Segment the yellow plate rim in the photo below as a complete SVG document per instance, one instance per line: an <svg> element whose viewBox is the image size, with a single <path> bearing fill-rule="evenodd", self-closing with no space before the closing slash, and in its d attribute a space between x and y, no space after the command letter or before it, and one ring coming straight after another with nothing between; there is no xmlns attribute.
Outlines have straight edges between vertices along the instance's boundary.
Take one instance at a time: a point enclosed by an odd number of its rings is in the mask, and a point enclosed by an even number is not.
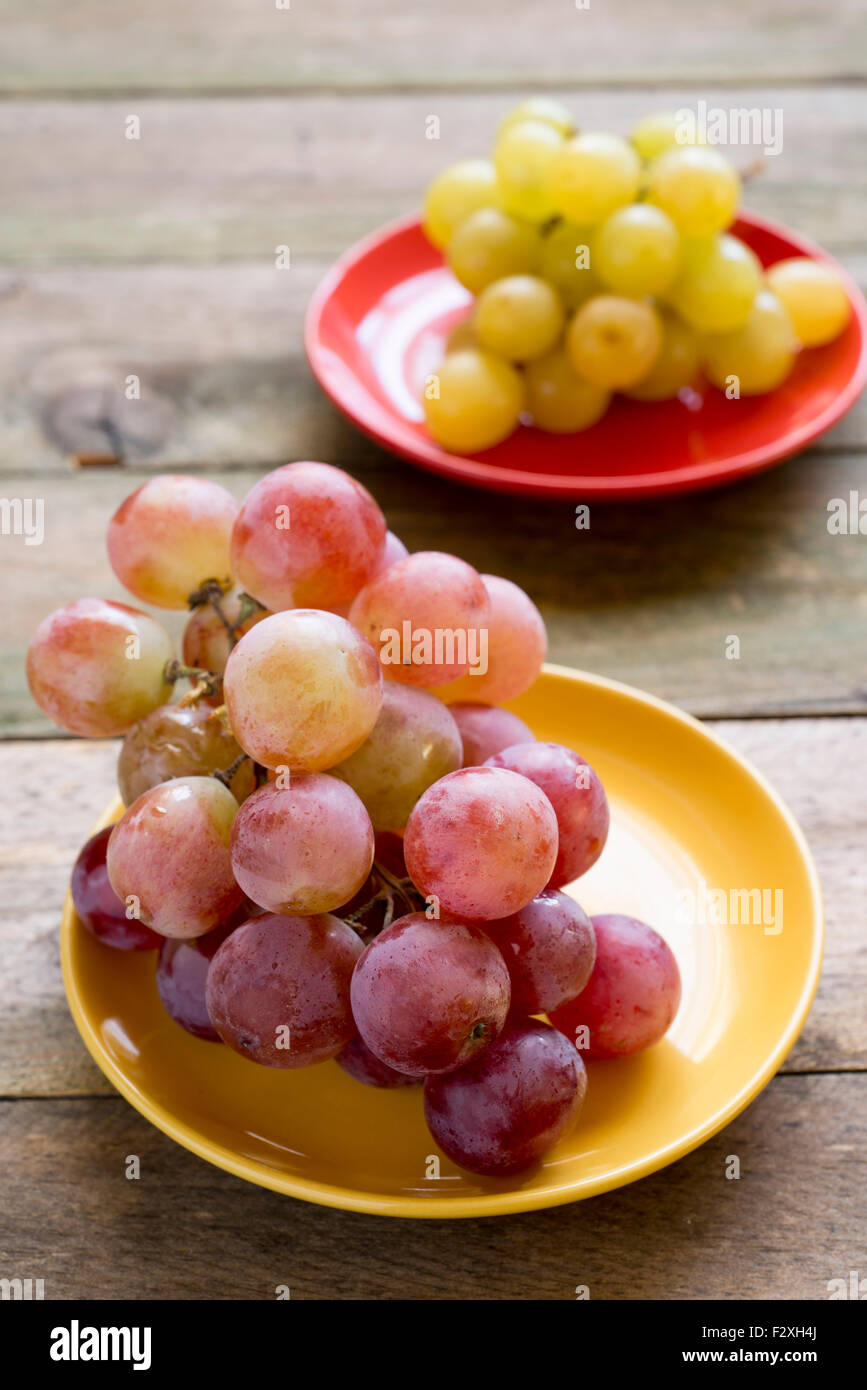
<svg viewBox="0 0 867 1390"><path fill-rule="evenodd" d="M722 750L728 758L748 773L770 800L794 840L809 876L813 925L812 950L800 998L776 1046L749 1081L729 1101L689 1133L604 1176L528 1192L522 1190L430 1200L419 1197L368 1195L347 1187L263 1169L256 1162L209 1140L129 1081L94 1031L80 994L71 959L72 939L77 920L69 890L65 898L61 921L61 963L66 996L75 1025L92 1058L109 1081L139 1113L177 1143L226 1172L273 1191L332 1208L385 1216L426 1219L450 1219L512 1214L567 1204L606 1192L645 1177L690 1153L736 1117L772 1078L797 1039L811 1007L820 976L824 938L824 915L819 877L803 831L784 801L752 763L693 716L644 691L613 679L547 662L543 673L609 691L656 709ZM93 835L116 819L123 803L116 797L91 829Z"/></svg>

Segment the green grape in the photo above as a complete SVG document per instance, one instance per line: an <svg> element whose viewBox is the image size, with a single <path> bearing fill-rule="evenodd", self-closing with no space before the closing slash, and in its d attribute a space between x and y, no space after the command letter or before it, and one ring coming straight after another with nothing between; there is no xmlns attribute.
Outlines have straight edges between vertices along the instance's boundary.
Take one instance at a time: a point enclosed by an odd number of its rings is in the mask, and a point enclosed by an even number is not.
<svg viewBox="0 0 867 1390"><path fill-rule="evenodd" d="M478 298L474 318L474 325L480 346L514 361L524 361L546 354L559 339L565 325L565 314L557 293L546 281L534 276L521 275L508 277L489 285Z"/></svg>
<svg viewBox="0 0 867 1390"><path fill-rule="evenodd" d="M589 301L576 312L566 333L566 350L575 373L592 383L609 390L624 389L634 385L651 369L661 349L663 333L660 317L652 306L646 302L610 295L600 295Z"/></svg>
<svg viewBox="0 0 867 1390"><path fill-rule="evenodd" d="M626 392L630 397L643 401L669 400L694 381L699 369L699 344L697 335L693 329L672 313L661 313L663 329L663 341L659 355L648 374Z"/></svg>
<svg viewBox="0 0 867 1390"><path fill-rule="evenodd" d="M549 193L549 177L553 163L564 143L563 136L551 125L543 121L530 119L508 126L498 139L493 158L505 207L511 213L532 223L543 223L557 212Z"/></svg>
<svg viewBox="0 0 867 1390"><path fill-rule="evenodd" d="M669 287L677 276L681 257L681 244L677 229L668 215L660 209L643 203L635 203L616 210L599 228L595 243L594 265L599 277L609 289L619 294L640 296L659 293Z"/></svg>
<svg viewBox="0 0 867 1390"><path fill-rule="evenodd" d="M497 209L487 208L473 213L460 224L448 244L447 261L457 279L474 294L478 294L489 284L506 276L535 272L539 255L537 234L532 227Z"/></svg>
<svg viewBox="0 0 867 1390"><path fill-rule="evenodd" d="M525 374L528 409L536 426L546 432L569 433L586 429L597 421L606 411L610 402L610 392L576 375L564 350L560 348L529 363Z"/></svg>
<svg viewBox="0 0 867 1390"><path fill-rule="evenodd" d="M739 176L724 156L716 150L701 146L687 146L668 150L655 159L649 173L648 200L666 211L684 236L694 238L708 236L728 226L733 219L740 200L741 185Z"/></svg>
<svg viewBox="0 0 867 1390"><path fill-rule="evenodd" d="M743 324L762 282L762 267L754 252L739 239L729 234L684 243L681 273L665 297L675 309L692 327L701 332L731 332Z"/></svg>
<svg viewBox="0 0 867 1390"><path fill-rule="evenodd" d="M506 130L517 124L530 120L537 120L551 126L563 136L572 135L575 131L575 124L568 109L553 97L537 96L521 102L508 112L500 124L498 134L502 135Z"/></svg>
<svg viewBox="0 0 867 1390"><path fill-rule="evenodd" d="M852 310L848 296L835 270L831 265L804 257L795 257L779 262L768 270L766 278L769 287L788 311L798 340L807 348L822 345L834 340L846 327L851 317Z"/></svg>
<svg viewBox="0 0 867 1390"><path fill-rule="evenodd" d="M620 137L603 132L592 132L577 136L565 142L554 159L550 172L549 191L555 210L572 221L596 225L619 207L634 201L639 191L641 171L640 161L634 149Z"/></svg>
<svg viewBox="0 0 867 1390"><path fill-rule="evenodd" d="M430 241L439 248L444 248L459 224L480 208L499 205L496 171L490 161L482 159L472 159L459 162L443 170L428 187L424 201L424 230Z"/></svg>
<svg viewBox="0 0 867 1390"><path fill-rule="evenodd" d="M571 310L578 307L602 288L593 268L593 245L594 229L562 220L541 235L539 246L539 274L556 288L566 308Z"/></svg>
<svg viewBox="0 0 867 1390"><path fill-rule="evenodd" d="M488 448L499 442L515 429L524 405L523 381L515 368L492 353L477 349L464 349L447 356L425 390L424 406L428 427L435 440L444 447L460 453L471 453Z"/></svg>
<svg viewBox="0 0 867 1390"><path fill-rule="evenodd" d="M445 344L445 355L467 348L475 348L479 346L473 323L472 314L456 323L447 336Z"/></svg>
<svg viewBox="0 0 867 1390"><path fill-rule="evenodd" d="M679 123L677 113L668 111L645 116L634 128L630 137L631 143L641 158L646 161L652 160L665 151L678 145L677 132Z"/></svg>
<svg viewBox="0 0 867 1390"><path fill-rule="evenodd" d="M766 393L777 388L789 374L796 356L797 342L792 321L785 307L770 290L762 289L757 294L744 324L733 332L706 336L701 347L703 367L710 381L724 391L732 384L735 377L739 394L748 396Z"/></svg>

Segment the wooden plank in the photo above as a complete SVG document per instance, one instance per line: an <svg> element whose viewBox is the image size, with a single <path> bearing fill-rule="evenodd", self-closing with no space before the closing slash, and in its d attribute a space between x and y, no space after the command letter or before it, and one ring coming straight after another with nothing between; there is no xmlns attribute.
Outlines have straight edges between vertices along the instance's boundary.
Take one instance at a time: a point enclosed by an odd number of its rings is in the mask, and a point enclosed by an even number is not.
<svg viewBox="0 0 867 1390"><path fill-rule="evenodd" d="M4 212L0 234L0 261L23 265L63 260L79 262L190 261L248 258L272 267L276 245L289 244L295 257L335 255L380 223L418 208L426 183L448 162L489 149L499 120L517 93L500 94L402 93L270 97L185 99L136 97L78 101L48 100L0 102L0 140L10 153L0 173ZM860 248L867 172L860 155L867 138L867 115L859 86L846 84L824 87L763 86L762 101L782 114L783 152L765 160L764 174L749 184L747 203L836 248ZM678 89L589 91L573 104L583 127L626 131L647 110L707 102L727 108L744 106L744 93L729 86L713 90L695 85ZM756 151L736 145L730 151L740 166L749 166ZM124 138L128 115L141 119L140 139ZM431 114L439 118L439 139L426 138Z"/></svg>
<svg viewBox="0 0 867 1390"><path fill-rule="evenodd" d="M483 572L506 574L528 590L541 607L549 627L551 660L613 676L668 698L702 716L849 713L867 711L863 637L867 560L863 537L828 535L828 502L863 488L863 455L806 455L741 486L641 507L594 507L589 531L575 531L573 504L531 501L480 493L433 477L375 450L327 412L335 430L330 446L311 451L359 476L382 503L392 526L411 549L438 549L460 554ZM106 523L119 503L147 474L123 468L43 476L9 475L2 482L6 497L41 497L45 505L45 541L30 547L19 535L2 538L7 607L0 649L0 733L19 736L52 732L31 703L22 672L25 648L42 616L60 603L89 593L125 598L107 563L104 538ZM261 470L210 473L241 498ZM726 639L740 637L741 658L725 659ZM177 633L183 615L163 614L161 618Z"/></svg>
<svg viewBox="0 0 867 1390"><path fill-rule="evenodd" d="M591 1299L827 1299L831 1280L863 1267L863 1202L866 1136L864 1075L777 1078L744 1114L700 1149L653 1177L590 1201L508 1219L445 1221L374 1220L287 1199L232 1178L173 1144L119 1099L6 1103L0 1106L0 1180L5 1223L0 1255L4 1275L45 1279L45 1299L274 1299L277 1285L288 1285L295 1300L574 1300L577 1285L587 1285ZM141 1158L141 1179L124 1178L128 1154ZM725 1179L731 1154L740 1159L741 1179Z"/></svg>
<svg viewBox="0 0 867 1390"><path fill-rule="evenodd" d="M75 741L0 743L0 778L5 786L25 792L10 799L0 821L0 919L4 943L4 968L0 975L0 1096L38 1096L110 1093L110 1087L90 1060L76 1034L63 994L57 946L60 909L74 857L96 818L114 793L115 744ZM788 1072L867 1067L867 1021L863 1007L867 981L867 961L862 928L867 876L862 850L867 826L863 789L867 772L867 720L830 719L728 722L716 726L724 737L757 763L798 815L815 855L825 891L828 927L825 967L819 993L801 1039L783 1067Z"/></svg>
<svg viewBox="0 0 867 1390"><path fill-rule="evenodd" d="M494 86L504 82L580 86L659 80L660 74L692 81L712 81L736 72L744 83L763 83L774 78L835 78L864 72L864 13L857 0L803 6L788 0L767 0L759 7L741 0L702 12L700 24L673 10L667 0L619 0L603 4L539 0L530 8L515 0L454 0L396 5L393 0L322 0L251 6L243 0L190 0L181 8L160 0L119 13L110 0L81 0L71 9L60 0L6 0L2 29L2 87L5 92L223 89L241 91L269 88L449 85Z"/></svg>

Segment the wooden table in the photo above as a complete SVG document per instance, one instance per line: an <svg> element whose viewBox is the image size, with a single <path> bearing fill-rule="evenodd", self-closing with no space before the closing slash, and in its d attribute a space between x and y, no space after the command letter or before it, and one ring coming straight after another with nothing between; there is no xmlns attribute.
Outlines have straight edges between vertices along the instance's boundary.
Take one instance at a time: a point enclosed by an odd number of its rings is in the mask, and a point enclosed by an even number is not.
<svg viewBox="0 0 867 1390"><path fill-rule="evenodd" d="M0 30L3 158L0 174L0 467L6 496L45 498L47 539L41 548L4 536L0 775L5 790L0 878L3 950L0 977L0 1274L45 1279L46 1297L269 1299L285 1283L295 1298L569 1299L582 1282L595 1298L827 1298L827 1281L867 1267L864 1238L867 1066L865 864L867 538L828 535L827 503L864 487L865 403L806 455L741 487L655 505L594 507L590 532L576 532L570 504L521 502L450 486L391 458L350 430L317 390L302 356L301 321L308 294L331 259L357 236L416 206L424 180L446 161L484 149L499 114L521 95L544 88L568 96L582 126L624 130L644 111L695 102L783 109L784 150L749 189L749 203L822 241L865 283L865 14L859 1L737 0L691 13L667 0L602 0L581 11L564 0L294 1L290 10L238 0L157 0L120 10L108 0L6 0ZM204 469L240 495L264 468L300 456L343 464L373 489L409 548L444 548L525 585L545 611L554 659L630 681L705 717L764 771L799 815L819 864L828 910L827 958L819 995L801 1039L770 1086L725 1132L670 1169L598 1200L530 1215L457 1223L389 1221L315 1208L240 1183L173 1145L113 1093L79 1042L64 1002L57 951L58 915L72 857L112 790L115 746L59 739L28 701L21 657L37 620L58 603L87 592L121 596L105 560L103 526L118 501L154 468ZM73 471L70 455L118 454L125 467ZM127 374L141 376L142 402L123 401ZM141 1156L142 1181L124 1179L125 1156ZM727 1154L741 1156L742 1181L725 1181ZM725 637L741 636L741 661L724 660ZM423 138L427 115L440 116L440 142ZM275 247L291 246L291 270L275 269Z"/></svg>

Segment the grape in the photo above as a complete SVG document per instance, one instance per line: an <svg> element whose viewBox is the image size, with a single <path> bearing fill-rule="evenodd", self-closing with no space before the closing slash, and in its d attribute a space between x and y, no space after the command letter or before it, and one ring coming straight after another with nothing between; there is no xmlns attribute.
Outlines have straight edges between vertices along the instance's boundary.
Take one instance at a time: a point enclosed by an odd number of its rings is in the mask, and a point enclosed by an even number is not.
<svg viewBox="0 0 867 1390"><path fill-rule="evenodd" d="M88 840L79 853L72 871L71 892L76 913L86 929L107 945L122 950L148 950L157 948L163 938L135 918L127 918L124 904L110 885L106 865L106 850L113 826L108 826Z"/></svg>
<svg viewBox="0 0 867 1390"><path fill-rule="evenodd" d="M503 1026L509 1007L509 975L502 957L487 935L476 927L444 919L435 921L416 911L397 920L368 945L355 968L351 989L352 1010L360 1034L370 1051L390 1067L412 1077L451 1071L466 1064L495 1038Z"/></svg>
<svg viewBox="0 0 867 1390"><path fill-rule="evenodd" d="M550 169L548 189L554 210L573 222L595 225L607 218L616 208L634 201L639 191L641 168L640 161L634 149L621 137L603 132L591 132L576 136L562 144Z"/></svg>
<svg viewBox="0 0 867 1390"><path fill-rule="evenodd" d="M272 614L250 630L232 651L224 675L224 692L230 723L238 743L255 761L269 768L289 767L294 772L322 771L348 757L368 736L376 722L382 698L382 672L374 650L346 620L324 611L298 609Z"/></svg>
<svg viewBox="0 0 867 1390"><path fill-rule="evenodd" d="M471 315L456 323L447 336L445 344L445 356L466 349L474 349L478 347L478 341L476 337Z"/></svg>
<svg viewBox="0 0 867 1390"><path fill-rule="evenodd" d="M375 862L381 864L395 877L399 879L404 879L408 878L403 851L403 840L400 834L393 832L384 832L376 831L375 836Z"/></svg>
<svg viewBox="0 0 867 1390"><path fill-rule="evenodd" d="M424 1084L425 1119L437 1144L452 1161L471 1172L501 1178L532 1166L571 1128L583 1104L587 1081L583 1061L574 1047L544 1022L530 1020L511 1022L485 1052L463 1069L444 1076L430 1076Z"/></svg>
<svg viewBox="0 0 867 1390"><path fill-rule="evenodd" d="M669 149L679 147L681 143L678 139L680 124L678 113L672 112L653 113L644 118L635 126L630 137L631 143L643 160L650 161Z"/></svg>
<svg viewBox="0 0 867 1390"><path fill-rule="evenodd" d="M408 547L389 529L386 533L384 549L379 567L375 573L379 573L388 568L399 560L405 558L409 554Z"/></svg>
<svg viewBox="0 0 867 1390"><path fill-rule="evenodd" d="M156 968L156 987L163 1006L172 1019L188 1032L202 1039L218 1043L222 1041L211 1023L206 1004L206 982L211 960L222 943L246 918L240 912L202 938L187 940L163 938Z"/></svg>
<svg viewBox="0 0 867 1390"><path fill-rule="evenodd" d="M630 296L655 295L668 288L677 276L681 257L680 236L671 218L659 208L643 203L636 203L618 209L610 215L598 230L594 245L594 267L600 279L615 293Z"/></svg>
<svg viewBox="0 0 867 1390"><path fill-rule="evenodd" d="M614 914L592 917L597 949L595 965L587 987L574 1000L552 1013L551 1022L590 1058L608 1058L629 1055L656 1043L668 1029L678 1009L682 986L677 963L668 945L655 930L635 918ZM583 1037L578 1030L587 1029Z"/></svg>
<svg viewBox="0 0 867 1390"><path fill-rule="evenodd" d="M545 280L529 275L508 276L487 286L478 298L474 316L475 331L481 347L513 360L520 361L541 356L550 350L561 336L565 320L564 311L556 292Z"/></svg>
<svg viewBox="0 0 867 1390"><path fill-rule="evenodd" d="M219 948L209 968L206 989L207 1008L212 1024L222 1040L239 1053L263 1065L293 1070L335 1057L357 1032L350 1007L350 984L353 970L363 948L357 933L331 915L289 917L281 914L267 914L251 919L232 932Z"/></svg>
<svg viewBox="0 0 867 1390"><path fill-rule="evenodd" d="M805 348L826 344L836 338L847 326L852 314L851 304L845 289L833 267L827 264L804 257L795 257L777 263L766 272L767 285L788 312L798 339Z"/></svg>
<svg viewBox="0 0 867 1390"><path fill-rule="evenodd" d="M474 294L478 294L488 285L506 276L535 272L539 257L537 233L533 228L519 221L500 209L486 208L476 212L459 224L448 244L447 261L456 278Z"/></svg>
<svg viewBox="0 0 867 1390"><path fill-rule="evenodd" d="M594 270L593 250L595 238L595 229L562 220L543 232L539 244L539 274L556 288L565 306L569 309L577 308L602 288Z"/></svg>
<svg viewBox="0 0 867 1390"><path fill-rule="evenodd" d="M233 794L215 778L194 776L175 779L148 790L131 805L112 831L107 850L108 875L112 888L126 904L132 903L140 920L163 936L183 938L204 935L229 917L242 903L242 892L233 877L229 845L231 827L239 808Z"/></svg>
<svg viewBox="0 0 867 1390"><path fill-rule="evenodd" d="M692 238L705 237L722 230L730 224L737 210L741 192L740 178L727 159L715 149L696 145L671 149L662 153L654 162L649 173L649 200L666 212L684 236Z"/></svg>
<svg viewBox="0 0 867 1390"><path fill-rule="evenodd" d="M575 901L557 890L546 890L515 914L500 921L487 923L485 928L504 957L511 979L511 1011L514 1016L548 1013L571 1000L584 989L590 977L596 954L594 930L589 918Z"/></svg>
<svg viewBox="0 0 867 1390"><path fill-rule="evenodd" d="M632 398L643 401L655 401L672 398L694 381L699 369L699 344L695 331L671 312L661 314L663 338L661 351L650 371L626 393Z"/></svg>
<svg viewBox="0 0 867 1390"><path fill-rule="evenodd" d="M243 752L222 717L206 706L198 704L193 706L163 705L146 715L127 732L118 759L118 786L123 803L128 806L147 790L173 778L197 775L208 776L217 771L227 771ZM251 762L246 757L233 776L230 789L239 803L255 789L255 774Z"/></svg>
<svg viewBox="0 0 867 1390"><path fill-rule="evenodd" d="M226 580L230 574L230 539L238 508L232 496L221 486L205 478L165 473L149 480L128 496L110 519L107 535L108 556L113 570L125 587L142 601L164 608L186 609L189 596L208 579Z"/></svg>
<svg viewBox="0 0 867 1390"><path fill-rule="evenodd" d="M558 888L583 875L596 861L604 848L609 828L609 810L606 796L599 777L586 761L571 749L555 743L531 742L505 749L487 760L486 767L508 769L527 778L545 794L554 810L558 826L559 844L556 862L547 883L547 887Z"/></svg>
<svg viewBox="0 0 867 1390"><path fill-rule="evenodd" d="M728 332L740 327L745 322L762 281L762 267L754 252L736 237L727 234L685 244L681 272L667 296L672 306L692 327L701 332Z"/></svg>
<svg viewBox="0 0 867 1390"><path fill-rule="evenodd" d="M428 427L436 442L445 448L461 453L470 453L489 448L505 439L517 426L524 403L523 382L514 367L492 354L478 349L464 349L448 355L435 373L431 387L426 391L423 403Z"/></svg>
<svg viewBox="0 0 867 1390"><path fill-rule="evenodd" d="M159 623L145 613L119 603L85 597L69 603L54 611L40 624L28 648L26 666L28 684L36 705L60 727L84 737L110 737L125 733L137 720L169 698L171 685L165 678L165 666L173 657L172 641Z"/></svg>
<svg viewBox="0 0 867 1390"><path fill-rule="evenodd" d="M499 130L500 135L513 126L528 121L540 121L551 126L563 136L571 135L575 129L571 114L565 106L554 98L543 96L537 96L523 101L510 110L500 123Z"/></svg>
<svg viewBox="0 0 867 1390"><path fill-rule="evenodd" d="M254 611L240 623L242 590L235 586L221 598L220 606L228 622L235 630L233 640L211 602L203 603L194 608L184 629L182 649L183 662L189 666L206 670L216 675L222 675L234 643L267 615L267 610L260 608Z"/></svg>
<svg viewBox="0 0 867 1390"><path fill-rule="evenodd" d="M531 730L518 716L507 710L494 706L471 703L456 703L448 706L459 731L463 746L462 766L467 767L481 766L487 758L513 744L533 741L535 737Z"/></svg>
<svg viewBox="0 0 867 1390"><path fill-rule="evenodd" d="M397 1071L382 1062L367 1046L359 1035L346 1045L336 1058L337 1063L347 1074L360 1083L373 1087L390 1089L418 1085L421 1079Z"/></svg>
<svg viewBox="0 0 867 1390"><path fill-rule="evenodd" d="M606 389L622 389L633 385L650 371L661 351L663 336L661 320L655 309L649 303L611 295L600 295L586 303L573 317L566 334L566 351L574 371L588 381Z"/></svg>
<svg viewBox="0 0 867 1390"><path fill-rule="evenodd" d="M293 776L285 788L274 782L261 788L246 800L235 820L231 836L232 865L237 882L248 897L268 911L301 915L319 915L348 902L365 882L373 862L374 836L369 817L357 794L343 782L321 773Z"/></svg>
<svg viewBox="0 0 867 1390"><path fill-rule="evenodd" d="M374 578L357 596L350 610L351 621L378 652L389 678L424 687L440 686L465 674L471 663L477 664L482 651L480 630L484 630L490 614L490 599L482 579L472 567L457 557L439 552L423 551L411 554Z"/></svg>
<svg viewBox="0 0 867 1390"><path fill-rule="evenodd" d="M325 463L306 461L286 465L269 473L252 488L243 502L232 535L232 568L242 586L263 604L274 611L296 607L329 608L348 602L382 564L386 531L384 515L369 492L346 472Z"/></svg>
<svg viewBox="0 0 867 1390"><path fill-rule="evenodd" d="M451 713L440 700L425 690L387 681L384 688L381 710L371 735L350 758L331 769L333 776L347 782L364 804L375 829L386 831L402 831L417 800L433 782L462 766L462 740Z"/></svg>
<svg viewBox="0 0 867 1390"><path fill-rule="evenodd" d="M557 858L557 820L550 802L537 786L515 773L490 766L461 769L441 779L424 793L410 816L404 839L404 852L410 876L422 895L436 899L443 911L474 921L492 920L512 914L534 898L550 880Z"/></svg>
<svg viewBox="0 0 867 1390"><path fill-rule="evenodd" d="M498 138L494 153L494 162L505 208L514 215L532 223L543 223L557 211L550 192L549 183L552 166L564 142L562 134L549 123L538 119L529 119L509 125Z"/></svg>
<svg viewBox="0 0 867 1390"><path fill-rule="evenodd" d="M455 230L466 218L479 209L498 205L500 200L495 169L489 161L482 159L464 160L447 168L436 177L427 190L424 202L424 231L430 241L439 249L446 246Z"/></svg>
<svg viewBox="0 0 867 1390"><path fill-rule="evenodd" d="M735 376L740 395L747 396L766 393L777 388L788 375L795 361L797 343L793 326L787 310L771 291L762 289L757 294L745 323L734 332L705 336L701 346L702 364L710 381L724 391Z"/></svg>
<svg viewBox="0 0 867 1390"><path fill-rule="evenodd" d="M570 359L561 347L543 357L528 363L525 375L528 409L535 425L546 432L559 433L572 433L588 428L604 415L612 397L609 391L578 376L573 369Z"/></svg>
<svg viewBox="0 0 867 1390"><path fill-rule="evenodd" d="M486 625L487 637L487 670L482 670L482 665L439 693L449 704L454 700L484 703L501 703L516 697L531 687L539 674L546 655L547 637L544 620L529 596L516 584L500 576L482 575L482 581L491 605Z"/></svg>

